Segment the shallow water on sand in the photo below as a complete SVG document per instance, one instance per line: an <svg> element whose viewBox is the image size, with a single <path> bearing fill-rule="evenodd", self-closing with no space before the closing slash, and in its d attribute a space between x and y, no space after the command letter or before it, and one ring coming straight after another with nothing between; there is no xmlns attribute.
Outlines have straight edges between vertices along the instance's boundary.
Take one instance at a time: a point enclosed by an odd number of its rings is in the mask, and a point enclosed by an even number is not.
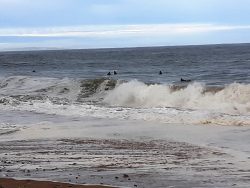
<svg viewBox="0 0 250 188"><path fill-rule="evenodd" d="M250 161L249 139L250 129L246 127L224 126L211 126L164 124L134 120L122 120L95 118L63 117L28 112L24 119L20 118L14 128L19 130L14 133L0 135L1 161L1 177L11 177L43 179L77 183L101 183L119 186L133 187L136 185L140 187L230 187L248 187L249 183ZM47 121L38 121L34 124L26 123L30 118L40 119ZM23 112L12 111L11 114L17 117L23 117ZM5 128L13 126L5 124Z"/></svg>

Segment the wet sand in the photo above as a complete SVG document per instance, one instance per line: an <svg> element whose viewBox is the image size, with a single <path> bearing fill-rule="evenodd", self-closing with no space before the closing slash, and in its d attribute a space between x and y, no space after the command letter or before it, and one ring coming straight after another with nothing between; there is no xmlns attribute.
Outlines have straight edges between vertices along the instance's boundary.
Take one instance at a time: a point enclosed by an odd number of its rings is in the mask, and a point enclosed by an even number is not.
<svg viewBox="0 0 250 188"><path fill-rule="evenodd" d="M64 183L55 182L45 181L24 180L19 180L3 178L0 178L0 188L112 188L108 186L90 185L79 185Z"/></svg>
<svg viewBox="0 0 250 188"><path fill-rule="evenodd" d="M250 129L241 127L221 127L181 125L159 125L136 121L134 122L97 119L95 120L78 119L74 122L71 118L69 122L56 122L51 124L47 122L30 126L17 126L12 128L19 131L0 135L0 177L45 181L62 182L81 185L106 185L118 187L162 188L170 187L179 188L189 188L193 187L208 188L214 187L221 188L229 187L248 188L250 183L249 143ZM56 117L54 121L58 121L57 115Z"/></svg>
<svg viewBox="0 0 250 188"><path fill-rule="evenodd" d="M220 187L231 186L249 182L249 168L244 169L236 164L233 157L219 150L206 148L193 145L189 143L160 140L146 140L141 141L120 139L62 139L58 140L21 140L1 142L0 147L1 152L0 157L0 175L5 178L12 177L17 177L23 179L48 180L53 181L66 182L76 184L90 184L109 185L121 187L142 187L146 188L171 186L180 188L195 187Z"/></svg>

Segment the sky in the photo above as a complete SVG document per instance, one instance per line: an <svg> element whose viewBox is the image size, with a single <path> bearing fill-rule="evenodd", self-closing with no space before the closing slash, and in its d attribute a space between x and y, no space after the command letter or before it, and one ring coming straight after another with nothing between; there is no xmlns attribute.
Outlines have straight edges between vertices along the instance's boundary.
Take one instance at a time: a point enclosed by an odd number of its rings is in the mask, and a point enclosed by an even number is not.
<svg viewBox="0 0 250 188"><path fill-rule="evenodd" d="M25 49L47 49L95 48L122 47L159 46L186 45L207 44L236 43L250 43L250 0L0 0L0 50Z"/></svg>

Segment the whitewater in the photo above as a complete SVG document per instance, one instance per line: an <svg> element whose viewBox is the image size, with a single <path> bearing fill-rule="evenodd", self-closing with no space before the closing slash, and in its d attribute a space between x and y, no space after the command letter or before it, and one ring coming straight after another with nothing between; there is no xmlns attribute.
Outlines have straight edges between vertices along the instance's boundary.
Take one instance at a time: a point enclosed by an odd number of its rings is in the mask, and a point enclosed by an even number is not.
<svg viewBox="0 0 250 188"><path fill-rule="evenodd" d="M250 90L250 84L245 84L233 83L223 87L209 87L202 83L197 82L189 83L186 85L146 84L137 80L125 81L103 78L91 80L77 80L66 78L60 79L44 77L31 77L17 76L4 78L0 80L1 91L0 104L3 109L14 109L38 112L41 113L80 116L88 116L108 118L129 119L135 119L149 121L156 121L170 123L197 124L241 125L250 125L250 100L249 96Z"/></svg>

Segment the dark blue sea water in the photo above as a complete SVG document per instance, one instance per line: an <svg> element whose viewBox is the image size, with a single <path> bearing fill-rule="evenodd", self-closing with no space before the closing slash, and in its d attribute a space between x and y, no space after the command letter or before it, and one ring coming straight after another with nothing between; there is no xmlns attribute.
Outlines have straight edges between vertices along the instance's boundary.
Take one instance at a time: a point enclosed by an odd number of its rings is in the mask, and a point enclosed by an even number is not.
<svg viewBox="0 0 250 188"><path fill-rule="evenodd" d="M0 76L13 76L17 75L30 76L37 76L61 78L68 77L73 78L93 79L105 76L110 71L116 70L119 74L114 78L127 80L136 79L148 83L170 83L179 81L181 77L187 79L191 79L199 82L203 82L210 85L222 85L235 82L246 83L250 83L250 44L238 44L234 45L219 45L197 46L169 47L139 48L113 49L83 50L44 51L12 52L4 52L0 53ZM163 75L158 75L159 71L163 71ZM36 70L35 74L31 70Z"/></svg>

